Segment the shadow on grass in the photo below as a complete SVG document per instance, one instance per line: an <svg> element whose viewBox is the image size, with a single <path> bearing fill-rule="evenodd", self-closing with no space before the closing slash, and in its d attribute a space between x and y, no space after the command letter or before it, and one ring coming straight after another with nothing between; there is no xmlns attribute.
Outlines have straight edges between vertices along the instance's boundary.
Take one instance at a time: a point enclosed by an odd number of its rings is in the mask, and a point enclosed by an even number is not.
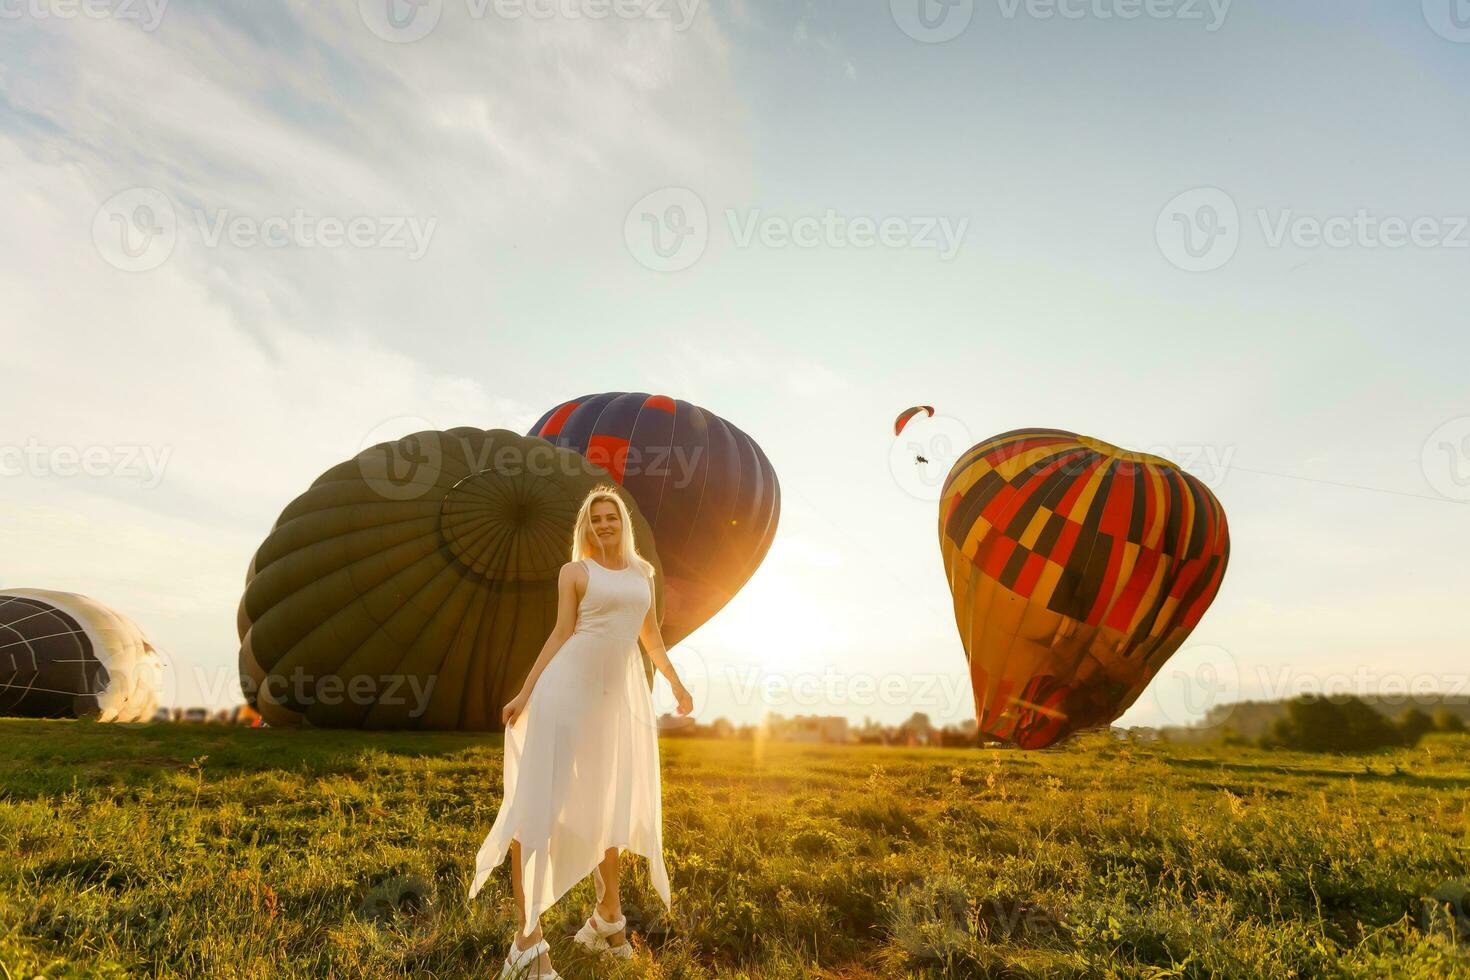
<svg viewBox="0 0 1470 980"><path fill-rule="evenodd" d="M182 723L119 725L70 720L32 720L0 719L0 741L7 749L0 761L0 799L25 800L108 786L137 790L188 773L195 760L208 756L204 764L211 776L286 770L306 777L367 772L395 767L395 760L418 758L455 759L497 754L504 743L500 734L471 733L261 729Z"/></svg>
<svg viewBox="0 0 1470 980"><path fill-rule="evenodd" d="M1428 775L1403 772L1382 772L1362 769L1350 770L1313 767L1284 763L1279 765L1249 762L1227 762L1213 759L1193 758L1171 758L1166 761L1173 768L1266 775L1276 779L1280 777L1312 779L1353 780L1362 783L1371 782L1410 787L1441 789L1470 789L1470 778ZM1371 765L1374 760L1373 756L1332 757L1355 761L1362 760L1362 765Z"/></svg>
<svg viewBox="0 0 1470 980"><path fill-rule="evenodd" d="M68 881L84 887L100 887L113 892L121 892L141 886L146 882L146 876L137 870L106 857L88 857L58 859L43 864L34 871L36 881L43 884L55 882Z"/></svg>

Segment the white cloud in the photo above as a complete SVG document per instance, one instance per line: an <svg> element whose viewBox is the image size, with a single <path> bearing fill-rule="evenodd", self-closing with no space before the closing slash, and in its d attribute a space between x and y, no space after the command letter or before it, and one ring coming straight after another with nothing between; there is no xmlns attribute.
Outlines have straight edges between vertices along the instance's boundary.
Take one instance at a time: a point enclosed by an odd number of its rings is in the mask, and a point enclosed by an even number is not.
<svg viewBox="0 0 1470 980"><path fill-rule="evenodd" d="M155 33L119 22L42 20L9 24L0 39L0 167L6 174L7 221L0 223L0 333L8 362L0 412L9 424L0 444L110 451L143 446L167 461L156 488L117 478L26 473L4 478L3 584L92 592L134 614L188 665L233 670L236 607L250 555L282 508L322 472L403 419L525 430L561 391L547 392L545 353L563 342L523 298L592 290L602 267L624 260L619 237L626 208L654 186L700 175L712 189L739 178L741 152L723 38L708 16L680 34L655 21L467 21L462 5L447 4L444 24L419 44L390 46L365 29L353 3L299 5L222 3L203 8L172 7ZM380 249L206 246L195 210L250 216L424 216L440 222L428 254L418 263ZM132 186L161 190L178 217L178 240L166 262L132 273L109 265L92 241L101 202Z"/></svg>
<svg viewBox="0 0 1470 980"><path fill-rule="evenodd" d="M267 344L272 319L288 320L319 333L363 332L394 344L402 325L428 317L449 338L478 328L514 286L568 281L567 268L617 262L616 235L628 207L652 187L696 180L709 193L739 179L738 115L723 36L707 13L681 33L660 20L471 19L467 5L448 4L437 31L416 44L388 45L365 28L354 3L300 5L223 3L206 8L174 7L153 34L121 22L33 21L13 25L0 40L0 56L21 68L0 76L0 91L15 111L11 154L71 172L73 210L39 244L88 231L92 209L121 190L139 186L161 190L179 214L179 244L166 264L211 295ZM204 247L198 224L223 211L260 221L300 210L316 216L411 216L438 224L428 257L416 263L380 250ZM605 227L606 241L588 231Z"/></svg>

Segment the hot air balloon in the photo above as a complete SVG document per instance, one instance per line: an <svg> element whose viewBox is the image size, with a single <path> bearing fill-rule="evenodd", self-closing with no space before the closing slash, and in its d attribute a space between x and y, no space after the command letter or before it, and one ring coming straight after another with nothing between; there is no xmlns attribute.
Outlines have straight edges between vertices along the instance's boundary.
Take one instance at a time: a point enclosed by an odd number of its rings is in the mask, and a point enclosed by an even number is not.
<svg viewBox="0 0 1470 980"><path fill-rule="evenodd" d="M0 590L0 714L30 717L90 717L100 721L135 722L151 720L157 710L164 672L158 652L131 619L91 598L73 593L34 589Z"/></svg>
<svg viewBox="0 0 1470 980"><path fill-rule="evenodd" d="M733 597L756 570L771 545L779 518L780 490L774 469L756 442L729 422L700 407L662 395L615 392L587 396L564 402L547 412L531 429L531 434L586 454L591 460L607 468L639 503L653 528L666 573L667 606L661 632L671 647L715 614Z"/></svg>
<svg viewBox="0 0 1470 980"><path fill-rule="evenodd" d="M967 450L950 470L941 493L939 541L953 596L957 624L969 663L979 731L1029 749L1044 747L1079 729L1109 723L1128 708L1198 623L1219 589L1229 556L1229 535L1222 505L1201 482L1161 457L1125 451L1096 439L1054 429L1022 429L998 435Z"/></svg>
<svg viewBox="0 0 1470 980"><path fill-rule="evenodd" d="M894 423L894 436L900 435L907 424L912 418L922 412L931 418L935 413L934 406L924 405L907 408L897 416Z"/></svg>
<svg viewBox="0 0 1470 980"><path fill-rule="evenodd" d="M373 447L327 471L285 509L252 560L239 610L241 680L246 698L271 725L500 731L502 706L516 694L556 621L558 570L569 560L577 508L593 486L613 483L608 473L574 451L504 430L457 429L421 432ZM630 494L619 492L630 509L637 547L657 570L660 566L653 534ZM661 601L660 573L655 578L655 609Z"/></svg>

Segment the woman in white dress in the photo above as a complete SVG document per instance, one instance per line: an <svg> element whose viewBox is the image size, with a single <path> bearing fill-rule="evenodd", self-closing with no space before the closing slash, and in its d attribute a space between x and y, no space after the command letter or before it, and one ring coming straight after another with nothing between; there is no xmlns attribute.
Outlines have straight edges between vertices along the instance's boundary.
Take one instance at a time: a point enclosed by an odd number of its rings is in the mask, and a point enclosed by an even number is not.
<svg viewBox="0 0 1470 980"><path fill-rule="evenodd" d="M639 640L672 687L680 716L692 712L692 699L670 662L653 610L653 567L639 555L624 502L608 487L597 487L582 502L575 525L571 561L560 569L557 621L519 692L505 707L504 800L477 858L471 899L509 852L518 928L500 975L556 980L538 917L581 879L592 873L598 898L594 912L575 938L590 949L626 958L633 953L625 937L618 882L620 848L648 858L650 881L667 909L672 901L662 851L660 778L656 718L637 644Z"/></svg>

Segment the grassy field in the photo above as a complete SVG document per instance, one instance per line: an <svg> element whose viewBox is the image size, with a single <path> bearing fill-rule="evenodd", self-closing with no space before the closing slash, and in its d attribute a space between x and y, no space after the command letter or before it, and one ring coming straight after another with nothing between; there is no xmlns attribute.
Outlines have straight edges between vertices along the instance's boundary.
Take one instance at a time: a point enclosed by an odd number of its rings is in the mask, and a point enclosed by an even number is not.
<svg viewBox="0 0 1470 980"><path fill-rule="evenodd" d="M1470 740L1441 737L1386 756L1336 757L1116 743L1101 736L1060 751L938 750L666 740L663 745L666 850L675 910L664 914L639 863L625 858L624 903L639 952L633 964L613 968L582 955L569 936L591 907L592 883L584 880L543 919L559 969L568 977L1174 977L1470 976L1470 945L1454 940L1454 916L1432 916L1423 898L1470 876ZM474 853L493 820L500 794L498 737L300 732L165 725L132 728L84 723L0 721L0 977L119 976L301 977L493 977L510 937L509 880L502 869L472 907L463 901Z"/></svg>

